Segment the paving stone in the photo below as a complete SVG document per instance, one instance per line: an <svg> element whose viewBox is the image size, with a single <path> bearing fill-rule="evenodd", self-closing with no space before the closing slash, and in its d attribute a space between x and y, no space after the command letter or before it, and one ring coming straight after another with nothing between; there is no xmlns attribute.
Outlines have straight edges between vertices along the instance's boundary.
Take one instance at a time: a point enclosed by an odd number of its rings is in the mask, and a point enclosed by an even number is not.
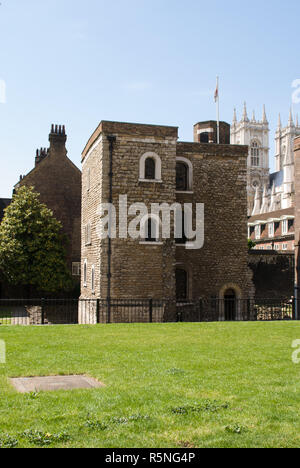
<svg viewBox="0 0 300 468"><path fill-rule="evenodd" d="M53 391L64 390L85 389L100 388L105 386L102 383L95 379L87 376L79 375L71 375L67 376L52 376L42 377L20 378L11 378L10 380L12 384L19 393L25 393L45 391L48 392Z"/></svg>

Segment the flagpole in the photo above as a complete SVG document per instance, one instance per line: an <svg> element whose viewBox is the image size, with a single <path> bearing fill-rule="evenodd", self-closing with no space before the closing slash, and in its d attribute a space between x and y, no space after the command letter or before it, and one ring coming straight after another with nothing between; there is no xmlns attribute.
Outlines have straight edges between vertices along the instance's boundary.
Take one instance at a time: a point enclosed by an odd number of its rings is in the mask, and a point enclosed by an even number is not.
<svg viewBox="0 0 300 468"><path fill-rule="evenodd" d="M217 144L220 144L220 114L219 97L219 76L217 76L217 88L218 92L217 99Z"/></svg>

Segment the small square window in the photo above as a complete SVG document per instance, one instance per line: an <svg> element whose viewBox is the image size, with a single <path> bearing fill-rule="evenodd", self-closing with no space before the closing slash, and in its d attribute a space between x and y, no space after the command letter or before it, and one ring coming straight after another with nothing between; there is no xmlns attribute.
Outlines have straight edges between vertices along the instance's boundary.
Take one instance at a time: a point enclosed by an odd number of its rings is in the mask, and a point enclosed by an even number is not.
<svg viewBox="0 0 300 468"><path fill-rule="evenodd" d="M85 227L85 245L90 245L91 243L91 225L89 222Z"/></svg>
<svg viewBox="0 0 300 468"><path fill-rule="evenodd" d="M79 262L73 262L72 265L72 275L75 276L80 276L81 274L81 263Z"/></svg>

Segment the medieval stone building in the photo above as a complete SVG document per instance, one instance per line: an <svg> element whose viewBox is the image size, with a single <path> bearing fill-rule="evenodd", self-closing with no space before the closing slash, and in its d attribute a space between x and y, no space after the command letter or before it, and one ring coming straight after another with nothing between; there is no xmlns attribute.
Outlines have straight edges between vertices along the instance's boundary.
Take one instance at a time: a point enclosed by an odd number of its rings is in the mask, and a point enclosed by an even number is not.
<svg viewBox="0 0 300 468"><path fill-rule="evenodd" d="M215 126L209 122L195 125L195 143L178 142L178 127L135 124L102 121L91 137L82 153L82 266L81 299L103 298L130 299L146 298L176 300L189 300L205 297L223 298L227 295L243 298L248 298L252 291L251 275L248 269L247 232L247 165L248 147L239 145L199 143L202 131L208 136L215 133ZM151 204L192 204L194 210L197 203L204 204L204 247L192 250L186 247L186 239L177 237L163 238L160 220L149 214L140 219L140 225L144 234L137 238L129 237L124 229L137 213L133 211L120 216L120 196L126 199L128 206L138 203L144 203L150 211ZM112 239L99 235L104 203L112 203L116 210L116 236ZM221 141L229 142L229 127L226 135L224 124L224 134Z"/></svg>

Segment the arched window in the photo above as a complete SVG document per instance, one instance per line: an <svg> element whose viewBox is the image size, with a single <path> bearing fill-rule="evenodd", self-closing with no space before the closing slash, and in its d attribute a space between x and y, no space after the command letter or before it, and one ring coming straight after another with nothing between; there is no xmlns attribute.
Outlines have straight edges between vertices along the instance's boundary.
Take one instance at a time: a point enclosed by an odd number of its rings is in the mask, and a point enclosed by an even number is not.
<svg viewBox="0 0 300 468"><path fill-rule="evenodd" d="M192 162L188 159L184 157L177 157L176 160L176 190L180 192L188 191L192 191L193 189L193 167Z"/></svg>
<svg viewBox="0 0 300 468"><path fill-rule="evenodd" d="M141 224L141 230L142 244L143 242L152 243L159 243L160 237L160 221L159 216L151 215L147 215L142 219Z"/></svg>
<svg viewBox="0 0 300 468"><path fill-rule="evenodd" d="M209 133L207 132L202 132L200 135L200 143L209 143Z"/></svg>
<svg viewBox="0 0 300 468"><path fill-rule="evenodd" d="M162 165L160 157L156 153L148 152L143 155L140 159L139 168L139 180L142 182L151 182L162 183Z"/></svg>
<svg viewBox="0 0 300 468"><path fill-rule="evenodd" d="M177 268L176 271L176 295L177 301L184 301L188 300L188 275L187 271L181 268Z"/></svg>
<svg viewBox="0 0 300 468"><path fill-rule="evenodd" d="M181 218L181 234L180 231L180 227L177 234L175 231L175 241L177 245L185 245L187 242L185 222L185 220L186 214L184 210L180 215L176 218L176 222L180 223L180 216ZM179 223L178 226L179 228Z"/></svg>
<svg viewBox="0 0 300 468"><path fill-rule="evenodd" d="M260 149L258 143L254 141L251 146L251 165L254 167L259 167L260 165Z"/></svg>
<svg viewBox="0 0 300 468"><path fill-rule="evenodd" d="M150 217L147 221L146 223L145 230L145 241L148 242L157 242L158 239L157 224L156 220Z"/></svg>
<svg viewBox="0 0 300 468"><path fill-rule="evenodd" d="M148 180L155 180L155 173L156 165L155 160L151 157L150 157L146 159L145 164L145 179Z"/></svg>
<svg viewBox="0 0 300 468"><path fill-rule="evenodd" d="M176 167L176 190L179 191L187 191L189 186L188 177L188 168L186 164L182 162L177 162Z"/></svg>

